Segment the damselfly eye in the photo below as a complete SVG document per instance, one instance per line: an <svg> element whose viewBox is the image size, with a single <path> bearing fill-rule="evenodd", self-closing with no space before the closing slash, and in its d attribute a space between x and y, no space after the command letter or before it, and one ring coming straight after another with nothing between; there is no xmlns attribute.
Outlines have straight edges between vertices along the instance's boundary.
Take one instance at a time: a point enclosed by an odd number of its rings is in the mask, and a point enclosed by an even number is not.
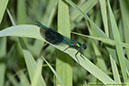
<svg viewBox="0 0 129 86"><path fill-rule="evenodd" d="M86 44L83 44L83 48L86 49L87 48Z"/></svg>

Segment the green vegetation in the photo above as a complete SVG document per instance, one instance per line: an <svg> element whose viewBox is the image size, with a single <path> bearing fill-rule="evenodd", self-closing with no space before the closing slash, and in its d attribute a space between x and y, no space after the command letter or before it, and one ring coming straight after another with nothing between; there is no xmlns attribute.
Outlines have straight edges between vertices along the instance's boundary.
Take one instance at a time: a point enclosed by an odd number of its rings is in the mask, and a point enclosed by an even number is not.
<svg viewBox="0 0 129 86"><path fill-rule="evenodd" d="M123 86L121 85L128 86L129 84L129 23L129 0L72 0L29 0L0 0L0 86L86 86L91 86L96 85L98 86L107 85ZM76 59L75 54L77 50L70 48L64 52L64 50L67 46L54 45L48 42L40 35L39 28L35 23L35 21L39 21L46 26L51 28L68 37L78 41L83 44L87 44L87 49L83 51L85 60L78 54L79 64Z"/></svg>

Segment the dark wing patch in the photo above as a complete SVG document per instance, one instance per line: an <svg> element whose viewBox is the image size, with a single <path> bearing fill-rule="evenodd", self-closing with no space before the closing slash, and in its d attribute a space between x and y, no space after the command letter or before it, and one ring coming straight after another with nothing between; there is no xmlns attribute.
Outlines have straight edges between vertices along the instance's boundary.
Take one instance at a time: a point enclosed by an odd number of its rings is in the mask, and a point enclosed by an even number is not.
<svg viewBox="0 0 129 86"><path fill-rule="evenodd" d="M62 35L55 31L49 28L47 28L49 29L45 31L45 39L49 42L53 44L57 44L56 45L60 43L64 40L64 37Z"/></svg>

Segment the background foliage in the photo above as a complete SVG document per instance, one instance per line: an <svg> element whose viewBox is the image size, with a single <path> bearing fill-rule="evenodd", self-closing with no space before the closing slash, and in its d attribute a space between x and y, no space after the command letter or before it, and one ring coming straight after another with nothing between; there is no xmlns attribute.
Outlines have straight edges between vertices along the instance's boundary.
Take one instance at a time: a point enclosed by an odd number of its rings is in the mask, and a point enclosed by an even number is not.
<svg viewBox="0 0 129 86"><path fill-rule="evenodd" d="M129 32L129 1L127 0L72 0L29 0L0 0L0 86L53 86L61 85L62 86L85 86L95 84L103 84L107 85L118 84L123 84L127 86L129 85ZM40 28L35 25L36 20L49 27L68 37L78 41L83 44L84 43L87 45L87 49L83 51L84 53L85 60L81 58L79 54L78 55L79 63L75 57L76 49L69 49L66 51L62 51L68 46L53 45L45 41L41 36L39 30Z"/></svg>

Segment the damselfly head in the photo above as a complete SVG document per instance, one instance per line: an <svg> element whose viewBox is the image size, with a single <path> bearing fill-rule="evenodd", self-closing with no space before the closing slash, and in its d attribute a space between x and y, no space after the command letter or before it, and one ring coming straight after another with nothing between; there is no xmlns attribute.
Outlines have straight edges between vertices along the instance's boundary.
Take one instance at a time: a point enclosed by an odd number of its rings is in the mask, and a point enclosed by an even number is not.
<svg viewBox="0 0 129 86"><path fill-rule="evenodd" d="M87 48L86 44L84 44L82 45L85 50Z"/></svg>

